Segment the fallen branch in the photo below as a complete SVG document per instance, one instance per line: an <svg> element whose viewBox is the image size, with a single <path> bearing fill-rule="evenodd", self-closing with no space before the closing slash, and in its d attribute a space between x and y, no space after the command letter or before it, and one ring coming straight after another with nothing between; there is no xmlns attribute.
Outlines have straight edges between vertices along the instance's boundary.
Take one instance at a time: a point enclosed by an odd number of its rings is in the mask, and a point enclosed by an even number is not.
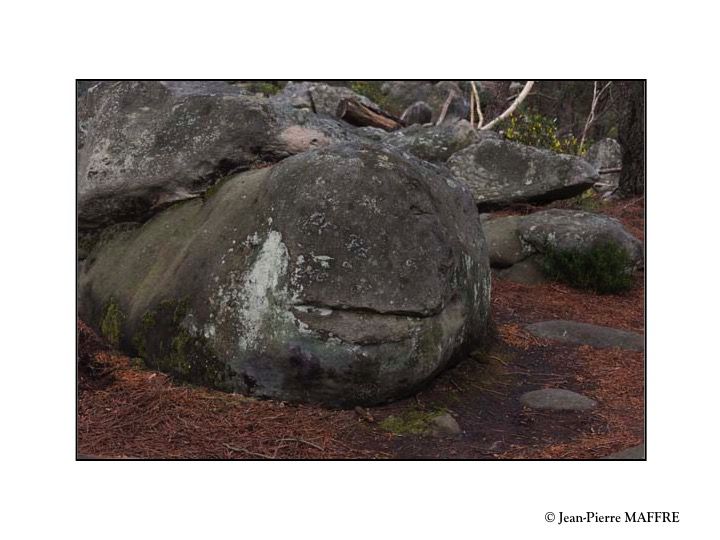
<svg viewBox="0 0 720 540"><path fill-rule="evenodd" d="M308 445L309 446L313 447L321 451L325 451L326 450L322 447L316 444L306 440L298 438L282 438L277 440L279 441L277 442L296 442Z"/></svg>
<svg viewBox="0 0 720 540"><path fill-rule="evenodd" d="M255 457L259 457L265 459L275 459L271 456L264 454L252 452L244 448L236 447L226 443L223 443L224 446L233 451L242 452Z"/></svg>
<svg viewBox="0 0 720 540"><path fill-rule="evenodd" d="M374 110L353 99L344 99L339 103L336 116L341 119L353 125L361 127L367 126L380 128L389 131L400 129L403 125L398 120L381 111Z"/></svg>

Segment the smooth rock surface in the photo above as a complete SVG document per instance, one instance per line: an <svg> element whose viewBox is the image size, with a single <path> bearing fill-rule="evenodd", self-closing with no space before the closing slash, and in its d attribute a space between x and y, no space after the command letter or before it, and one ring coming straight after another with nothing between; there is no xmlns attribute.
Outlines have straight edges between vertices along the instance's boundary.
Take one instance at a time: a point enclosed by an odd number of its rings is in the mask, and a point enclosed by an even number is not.
<svg viewBox="0 0 720 540"><path fill-rule="evenodd" d="M557 320L529 324L526 328L533 334L539 337L575 344L588 345L599 348L619 348L643 352L645 339L643 335L607 327L573 321Z"/></svg>
<svg viewBox="0 0 720 540"><path fill-rule="evenodd" d="M221 81L108 81L91 86L78 100L78 221L81 229L90 229L128 221L142 221L174 202L198 197L219 179L233 172L276 161L307 150L336 142L358 140L342 122L293 108L262 97L249 96L245 90Z"/></svg>
<svg viewBox="0 0 720 540"><path fill-rule="evenodd" d="M510 267L493 269L497 276L503 279L526 285L535 285L547 282L547 279L542 269L542 262L539 256L535 255L518 262Z"/></svg>
<svg viewBox="0 0 720 540"><path fill-rule="evenodd" d="M479 218L468 188L439 175L434 167L384 146L372 144L342 144L288 158L275 166L237 175L221 183L208 196L174 205L138 228L127 230L98 245L88 256L79 279L79 315L130 355L143 357L146 363L183 379L249 395L343 406L377 403L408 395L466 352L486 343L490 309L490 275L486 248Z"/></svg>
<svg viewBox="0 0 720 540"><path fill-rule="evenodd" d="M477 204L481 210L505 206L515 203L541 203L575 196L589 188L600 178L594 167L582 159L575 156L565 155L508 141L496 139L484 139L457 152L449 158L448 165L455 176L464 180L472 190Z"/></svg>
<svg viewBox="0 0 720 540"><path fill-rule="evenodd" d="M523 394L520 399L524 406L534 409L558 411L571 411L582 412L591 410L597 406L597 403L593 400L575 392L563 389L540 389Z"/></svg>
<svg viewBox="0 0 720 540"><path fill-rule="evenodd" d="M518 233L518 226L523 217L513 215L483 221L483 227L488 247L491 266L501 268L505 268L513 265L532 255L534 251L527 244L523 244Z"/></svg>
<svg viewBox="0 0 720 540"><path fill-rule="evenodd" d="M430 427L430 434L437 437L450 436L456 436L462 433L461 427L452 415L448 413L445 413L434 417L429 421Z"/></svg>

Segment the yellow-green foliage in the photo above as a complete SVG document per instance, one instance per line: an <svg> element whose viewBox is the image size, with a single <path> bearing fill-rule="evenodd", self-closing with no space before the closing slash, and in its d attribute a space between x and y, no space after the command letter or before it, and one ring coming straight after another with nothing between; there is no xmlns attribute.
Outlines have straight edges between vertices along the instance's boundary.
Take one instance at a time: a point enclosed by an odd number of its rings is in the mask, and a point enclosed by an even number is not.
<svg viewBox="0 0 720 540"><path fill-rule="evenodd" d="M558 153L578 155L583 155L587 150L588 144L587 140L581 147L579 140L573 135L559 136L555 120L531 111L523 111L512 114L506 121L503 126L504 135L506 139L531 146L553 150Z"/></svg>

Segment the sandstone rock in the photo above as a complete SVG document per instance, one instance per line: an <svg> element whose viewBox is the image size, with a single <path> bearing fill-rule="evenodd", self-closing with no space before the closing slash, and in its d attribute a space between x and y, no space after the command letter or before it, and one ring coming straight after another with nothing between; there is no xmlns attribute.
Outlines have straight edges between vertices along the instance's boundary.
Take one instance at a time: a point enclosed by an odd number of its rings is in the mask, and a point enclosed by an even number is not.
<svg viewBox="0 0 720 540"><path fill-rule="evenodd" d="M540 389L523 394L520 399L524 406L534 409L558 411L573 411L580 412L592 410L598 405L595 401L580 394L564 389Z"/></svg>
<svg viewBox="0 0 720 540"><path fill-rule="evenodd" d="M623 248L630 257L634 268L643 266L643 250L642 243L628 232L617 219L605 215L567 209L551 209L533 213L522 218L518 224L518 234L523 244L530 246L539 252L543 252L548 245L560 250L584 250L602 243L612 242Z"/></svg>
<svg viewBox="0 0 720 540"><path fill-rule="evenodd" d="M288 83L283 90L272 98L275 103L288 103L294 107L310 109L317 114L335 117L340 103L343 99L353 99L374 110L382 110L379 106L368 98L346 87L313 82L301 82L297 83Z"/></svg>
<svg viewBox="0 0 720 540"><path fill-rule="evenodd" d="M430 125L423 126L415 125L389 134L383 139L385 143L410 153L426 161L435 162L444 162L453 154L464 148L487 138L495 138L499 137L495 132L474 130L467 120L461 120L451 124L444 123L438 126Z"/></svg>
<svg viewBox="0 0 720 540"><path fill-rule="evenodd" d="M528 249L528 246L523 244L518 233L518 226L523 217L513 215L483 221L483 229L487 243L491 267L505 268L518 263L533 253L533 249Z"/></svg>
<svg viewBox="0 0 720 540"><path fill-rule="evenodd" d="M455 81L442 81L435 83L427 81L387 81L381 88L387 97L386 101L390 104L394 105L396 110L392 111L398 114L418 101L422 101L428 104L432 111L432 123L436 122L440 116L442 108L451 90L456 94L448 109L444 123L452 123L457 120L469 118L469 108L468 93L463 91Z"/></svg>
<svg viewBox="0 0 720 540"><path fill-rule="evenodd" d="M339 141L357 140L341 122L290 108L261 97L248 96L242 88L219 81L120 81L100 83L91 87L78 99L78 219L81 230L126 221L143 220L169 204L198 196L220 178L234 171L246 170L255 164L277 161L293 154Z"/></svg>
<svg viewBox="0 0 720 540"><path fill-rule="evenodd" d="M644 335L607 327L573 321L553 320L531 324L526 327L528 331L539 337L580 345L588 345L599 348L619 348L637 351L644 351Z"/></svg>
<svg viewBox="0 0 720 540"><path fill-rule="evenodd" d="M455 176L464 180L472 190L479 208L484 209L504 206L515 203L536 202L546 202L578 195L593 185L598 179L597 171L589 163L575 156L565 155L504 140L486 139L467 147L451 156L447 163Z"/></svg>
<svg viewBox="0 0 720 540"><path fill-rule="evenodd" d="M79 281L81 319L113 339L122 350L180 378L254 396L346 406L377 403L408 395L464 353L485 343L490 309L490 280L486 246L477 212L468 189L437 174L436 169L387 147L369 144L340 144L291 157L274 166L230 177L205 197L176 204L137 229L126 230L95 248L86 259Z"/></svg>
<svg viewBox="0 0 720 540"><path fill-rule="evenodd" d="M632 267L627 270L631 271L643 265L643 250L642 243L628 232L618 220L604 215L580 211L561 209L551 209L533 213L525 216L508 216L497 218L481 218L486 238L491 266L496 269L498 277L525 284L536 284L546 281L542 269L542 256L549 246L562 250L585 250L602 243L611 242L623 248L629 255Z"/></svg>
<svg viewBox="0 0 720 540"><path fill-rule="evenodd" d="M432 118L432 110L426 102L418 101L409 106L401 115L401 119L405 125L424 124L431 122Z"/></svg>
<svg viewBox="0 0 720 540"><path fill-rule="evenodd" d="M526 285L536 285L548 281L542 269L542 262L539 256L535 255L514 264L506 268L501 268L496 270L497 276L503 279Z"/></svg>
<svg viewBox="0 0 720 540"><path fill-rule="evenodd" d="M447 413L443 413L430 419L429 423L430 425L430 434L437 437L454 436L462 434L462 430L459 424L451 414Z"/></svg>
<svg viewBox="0 0 720 540"><path fill-rule="evenodd" d="M599 171L605 169L617 169L622 167L622 149L619 143L615 139L607 138L594 143L588 150L584 158ZM620 172L612 172L614 173L601 174L600 179L594 186L597 191L606 191L616 189L619 183Z"/></svg>

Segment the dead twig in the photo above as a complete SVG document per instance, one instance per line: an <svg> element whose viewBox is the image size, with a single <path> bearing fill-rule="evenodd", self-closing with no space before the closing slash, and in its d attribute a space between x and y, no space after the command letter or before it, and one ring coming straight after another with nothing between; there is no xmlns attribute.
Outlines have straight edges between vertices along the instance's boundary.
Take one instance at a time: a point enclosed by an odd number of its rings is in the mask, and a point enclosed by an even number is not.
<svg viewBox="0 0 720 540"><path fill-rule="evenodd" d="M273 459L275 457L264 454L253 452L248 450L244 448L238 447L233 446L227 443L223 443L224 446L233 451L241 452L255 457L259 457L265 459Z"/></svg>
<svg viewBox="0 0 720 540"><path fill-rule="evenodd" d="M306 440L298 438L282 438L277 440L279 441L277 442L296 442L308 445L309 446L313 447L321 451L325 451L326 450L322 447L316 444Z"/></svg>

